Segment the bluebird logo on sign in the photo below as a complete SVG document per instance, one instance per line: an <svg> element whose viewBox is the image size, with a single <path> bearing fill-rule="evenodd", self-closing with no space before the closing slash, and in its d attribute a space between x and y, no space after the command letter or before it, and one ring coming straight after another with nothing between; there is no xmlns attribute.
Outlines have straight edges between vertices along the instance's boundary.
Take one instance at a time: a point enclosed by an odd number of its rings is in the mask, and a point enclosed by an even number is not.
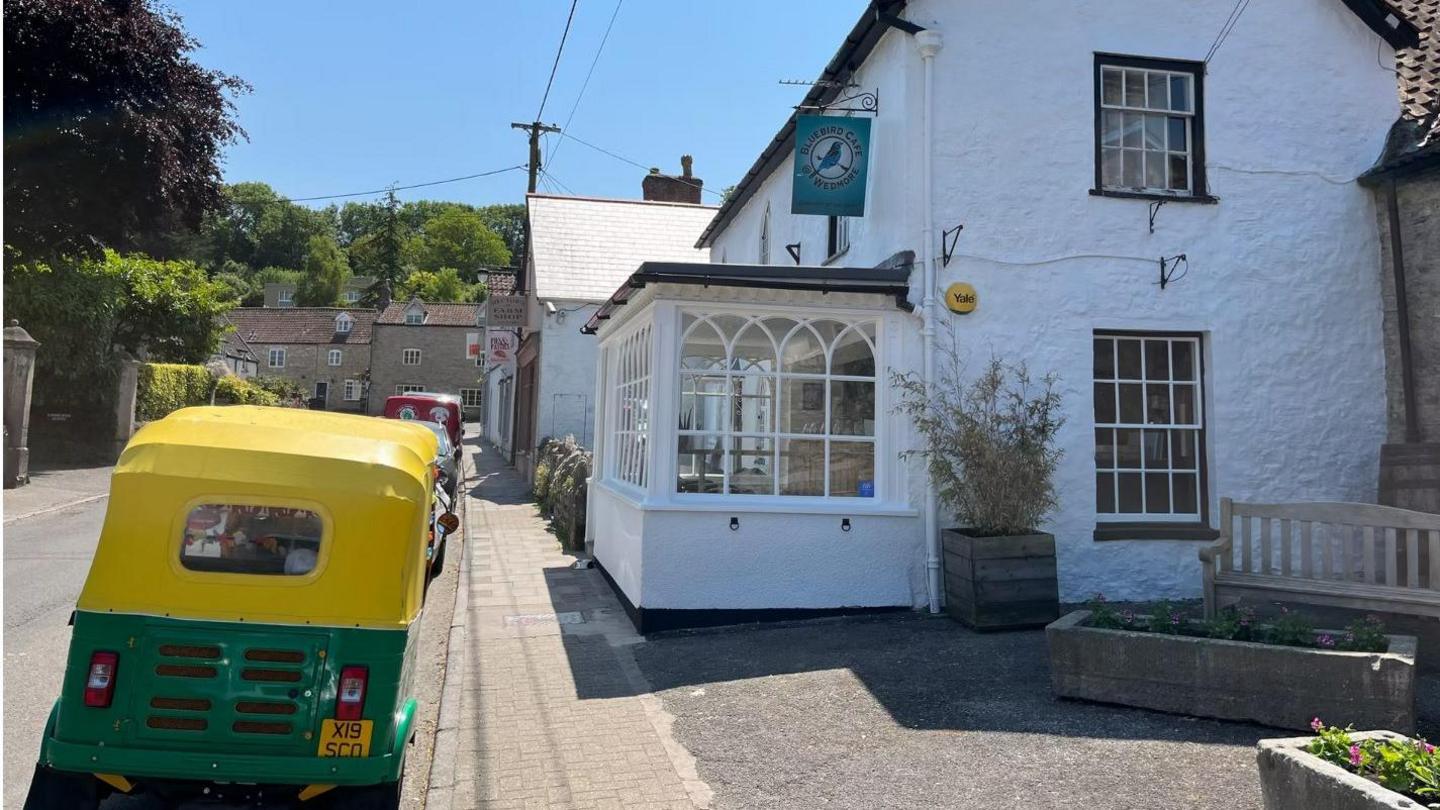
<svg viewBox="0 0 1440 810"><path fill-rule="evenodd" d="M864 216L871 119L818 116L798 116L796 120L796 136L795 173L792 198L792 213L833 216Z"/></svg>

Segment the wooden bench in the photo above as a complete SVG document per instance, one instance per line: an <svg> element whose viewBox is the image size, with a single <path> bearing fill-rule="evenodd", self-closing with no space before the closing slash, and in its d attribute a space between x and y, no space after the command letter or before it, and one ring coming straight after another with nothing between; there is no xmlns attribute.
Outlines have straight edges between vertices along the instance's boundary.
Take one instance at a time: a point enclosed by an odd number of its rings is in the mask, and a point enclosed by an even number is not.
<svg viewBox="0 0 1440 810"><path fill-rule="evenodd" d="M1345 503L1257 504L1221 500L1219 540L1201 549L1206 617L1223 607L1243 602L1285 602L1377 613L1440 618L1440 515L1369 504Z"/></svg>

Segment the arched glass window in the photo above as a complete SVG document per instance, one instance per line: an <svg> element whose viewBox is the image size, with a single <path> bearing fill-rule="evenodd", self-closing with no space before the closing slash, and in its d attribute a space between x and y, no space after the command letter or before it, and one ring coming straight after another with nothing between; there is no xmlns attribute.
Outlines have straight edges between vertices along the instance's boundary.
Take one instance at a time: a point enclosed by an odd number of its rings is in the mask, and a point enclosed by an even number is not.
<svg viewBox="0 0 1440 810"><path fill-rule="evenodd" d="M878 322L872 319L758 317L690 312L682 315L676 491L680 493L830 497L875 497L875 474L876 342Z"/></svg>

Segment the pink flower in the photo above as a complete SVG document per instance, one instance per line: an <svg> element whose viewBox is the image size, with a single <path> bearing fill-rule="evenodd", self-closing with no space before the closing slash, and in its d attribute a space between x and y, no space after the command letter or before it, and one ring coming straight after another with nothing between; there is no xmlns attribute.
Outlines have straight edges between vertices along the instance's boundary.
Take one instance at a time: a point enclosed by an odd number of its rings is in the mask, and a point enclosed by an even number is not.
<svg viewBox="0 0 1440 810"><path fill-rule="evenodd" d="M1323 634L1316 638L1317 646L1328 648L1333 648L1335 645L1335 641L1333 637L1327 634Z"/></svg>
<svg viewBox="0 0 1440 810"><path fill-rule="evenodd" d="M1312 719L1310 726L1312 730L1318 733L1323 729L1324 725L1320 719L1321 718L1316 717Z"/></svg>
<svg viewBox="0 0 1440 810"><path fill-rule="evenodd" d="M1351 765L1358 767L1362 764L1362 757L1360 748L1358 744L1352 744L1349 749L1349 757Z"/></svg>

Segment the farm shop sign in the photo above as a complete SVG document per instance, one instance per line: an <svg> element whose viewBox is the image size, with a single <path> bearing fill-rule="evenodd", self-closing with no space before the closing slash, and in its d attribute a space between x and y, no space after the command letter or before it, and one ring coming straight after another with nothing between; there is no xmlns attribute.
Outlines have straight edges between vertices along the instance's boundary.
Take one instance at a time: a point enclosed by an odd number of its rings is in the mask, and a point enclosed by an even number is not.
<svg viewBox="0 0 1440 810"><path fill-rule="evenodd" d="M864 217L871 119L859 117L832 117L802 114L796 118L796 148L791 210L792 214Z"/></svg>

